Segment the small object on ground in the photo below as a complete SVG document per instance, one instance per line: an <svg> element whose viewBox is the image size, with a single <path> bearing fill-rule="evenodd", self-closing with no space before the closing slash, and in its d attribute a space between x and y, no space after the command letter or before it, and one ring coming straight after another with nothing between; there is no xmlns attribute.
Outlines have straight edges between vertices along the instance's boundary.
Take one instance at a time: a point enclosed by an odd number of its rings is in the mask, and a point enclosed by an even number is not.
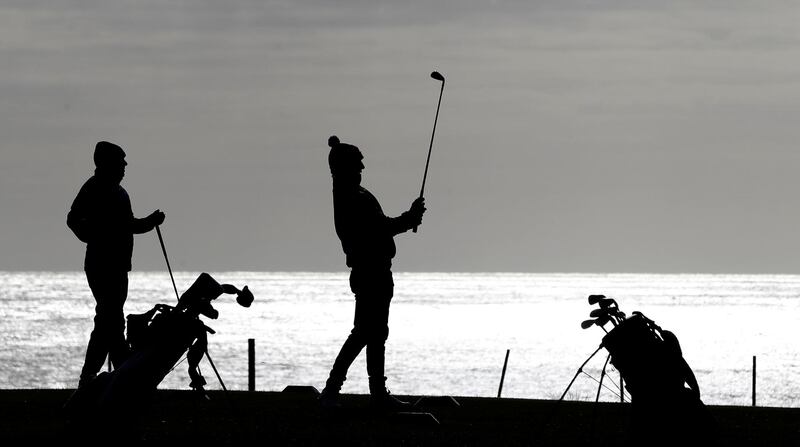
<svg viewBox="0 0 800 447"><path fill-rule="evenodd" d="M320 393L317 388L313 386L303 385L289 385L284 388L282 392L285 393L290 393L298 395L306 395L316 397L320 395Z"/></svg>

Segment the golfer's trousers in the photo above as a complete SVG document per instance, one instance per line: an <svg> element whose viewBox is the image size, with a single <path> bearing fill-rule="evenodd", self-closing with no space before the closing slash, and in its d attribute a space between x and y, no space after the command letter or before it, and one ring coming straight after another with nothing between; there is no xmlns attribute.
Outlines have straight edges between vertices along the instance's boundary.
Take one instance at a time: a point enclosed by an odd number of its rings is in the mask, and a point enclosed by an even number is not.
<svg viewBox="0 0 800 447"><path fill-rule="evenodd" d="M366 347L367 370L370 380L370 389L376 386L382 391L385 380L385 343L388 337L389 330L388 325L389 311L394 285L391 271L367 271L354 269L350 276L350 287L355 296L355 312L353 329L344 343L333 365L326 387L338 391L345 380L348 369L364 347Z"/></svg>
<svg viewBox="0 0 800 447"><path fill-rule="evenodd" d="M127 297L128 283L128 273L124 271L86 271L87 281L96 301L94 324L87 347L85 359L81 374L81 380L88 380L94 377L101 369L108 355L115 368L119 368L128 357L129 351L124 335L125 323L123 307Z"/></svg>

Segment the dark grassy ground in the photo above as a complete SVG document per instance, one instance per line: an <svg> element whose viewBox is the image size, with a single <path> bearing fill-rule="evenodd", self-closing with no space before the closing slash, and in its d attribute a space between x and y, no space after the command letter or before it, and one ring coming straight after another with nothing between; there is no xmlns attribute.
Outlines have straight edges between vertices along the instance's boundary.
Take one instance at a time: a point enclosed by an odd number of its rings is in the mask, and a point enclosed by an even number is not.
<svg viewBox="0 0 800 447"><path fill-rule="evenodd" d="M431 413L435 420L425 416L377 414L369 410L368 395L344 395L342 409L333 413L322 411L316 404L315 397L301 392L212 392L208 401L199 400L189 391L164 390L157 393L153 403L137 425L132 423L118 434L120 438L138 439L136 445L294 445L467 446L497 445L510 446L548 445L561 446L591 446L622 445L626 440L630 408L629 404L545 401L539 400L455 397L460 407L443 398L423 398L415 411ZM0 445L69 445L82 439L82 433L71 425L61 409L73 390L0 390ZM800 409L711 406L710 410L719 425L719 446L800 446ZM109 437L107 445L115 445L116 433ZM403 396L408 400L417 401L415 396Z"/></svg>

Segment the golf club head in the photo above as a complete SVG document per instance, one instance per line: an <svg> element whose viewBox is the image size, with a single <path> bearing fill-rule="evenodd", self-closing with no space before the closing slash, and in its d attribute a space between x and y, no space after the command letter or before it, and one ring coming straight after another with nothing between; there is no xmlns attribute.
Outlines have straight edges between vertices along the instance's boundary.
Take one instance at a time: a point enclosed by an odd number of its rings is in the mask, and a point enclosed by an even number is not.
<svg viewBox="0 0 800 447"><path fill-rule="evenodd" d="M434 79L443 82L445 82L445 80L442 74L437 71L433 71L430 76Z"/></svg>
<svg viewBox="0 0 800 447"><path fill-rule="evenodd" d="M614 307L618 307L617 304L615 300L610 298L603 298L598 301L600 308L605 309L609 308L613 305Z"/></svg>
<svg viewBox="0 0 800 447"><path fill-rule="evenodd" d="M590 317L595 318L608 315L608 310L606 309L595 309L590 312Z"/></svg>
<svg viewBox="0 0 800 447"><path fill-rule="evenodd" d="M605 298L605 296L603 295L591 295L588 297L588 301L589 305L593 305L598 303L600 300Z"/></svg>
<svg viewBox="0 0 800 447"><path fill-rule="evenodd" d="M611 317L607 315L606 315L599 317L595 320L595 324L601 327L604 327L610 320L611 322Z"/></svg>
<svg viewBox="0 0 800 447"><path fill-rule="evenodd" d="M583 329L587 329L595 324L595 320L591 319L587 320L585 320L581 322L581 328Z"/></svg>

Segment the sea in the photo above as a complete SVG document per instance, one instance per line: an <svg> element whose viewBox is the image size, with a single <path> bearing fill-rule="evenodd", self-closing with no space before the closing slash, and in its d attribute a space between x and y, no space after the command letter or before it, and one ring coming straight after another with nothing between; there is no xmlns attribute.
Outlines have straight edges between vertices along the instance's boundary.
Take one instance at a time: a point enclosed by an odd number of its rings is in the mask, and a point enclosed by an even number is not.
<svg viewBox="0 0 800 447"><path fill-rule="evenodd" d="M599 293L615 299L627 316L637 310L678 337L686 360L696 375L704 403L716 405L759 406L800 407L800 275L441 273L395 273L395 293L392 304L386 355L387 388L397 395L438 395L549 399L594 400L600 390L600 401L619 401L619 374L609 364L602 388L598 383L607 353L603 348L593 356L605 332L596 325L583 330L580 323L589 317L588 295ZM238 305L232 295L224 295L212 302L220 317L203 321L216 332L209 336L208 357L200 365L210 389L246 390L248 386L248 339L255 343L255 389L262 391L279 391L290 385L313 386L321 390L337 352L352 327L354 300L348 285L348 272L207 272L220 282L250 288L256 300L248 309ZM59 389L76 387L91 327L95 303L82 272L0 272L0 389ZM146 312L158 303L174 305L177 296L168 272L132 272L125 314ZM369 393L363 352L351 367L343 393ZM190 389L184 360L159 385L164 389ZM201 272L176 272L174 278L178 294L186 290Z"/></svg>

